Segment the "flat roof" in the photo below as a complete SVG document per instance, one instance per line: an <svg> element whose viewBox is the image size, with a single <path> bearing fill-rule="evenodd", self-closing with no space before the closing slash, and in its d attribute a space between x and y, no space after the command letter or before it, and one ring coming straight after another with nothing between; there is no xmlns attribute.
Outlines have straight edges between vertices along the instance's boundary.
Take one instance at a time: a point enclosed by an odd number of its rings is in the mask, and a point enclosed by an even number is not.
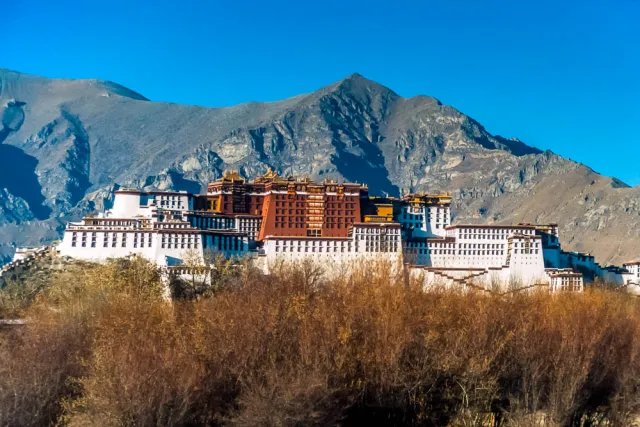
<svg viewBox="0 0 640 427"><path fill-rule="evenodd" d="M522 238L531 240L532 239L541 240L542 238L542 236L536 235L528 235L518 234L514 234L510 236L509 235L509 239L518 238Z"/></svg>
<svg viewBox="0 0 640 427"><path fill-rule="evenodd" d="M582 275L581 273L569 272L557 272L559 273L555 273L549 274L549 277L553 278L562 277L582 277Z"/></svg>
<svg viewBox="0 0 640 427"><path fill-rule="evenodd" d="M332 237L310 236L277 236L269 235L264 238L264 240L288 239L295 240L335 240L352 241L352 237Z"/></svg>
<svg viewBox="0 0 640 427"><path fill-rule="evenodd" d="M455 244L456 240L455 237L449 236L445 237L439 236L435 236L433 237L413 237L409 239L404 239L408 243L418 243L435 241L438 242L450 242L448 243L454 242Z"/></svg>
<svg viewBox="0 0 640 427"><path fill-rule="evenodd" d="M476 272L483 272L487 270L484 268L462 267L433 267L425 266L424 269L428 271L455 271Z"/></svg>
<svg viewBox="0 0 640 427"><path fill-rule="evenodd" d="M148 195L176 195L187 196L191 196L194 194L184 191L144 191L136 189L126 188L128 189L123 189L115 190L113 194L125 194Z"/></svg>
<svg viewBox="0 0 640 427"><path fill-rule="evenodd" d="M446 229L467 228L490 229L496 229L500 228L507 229L534 229L537 227L533 225L512 225L514 224L506 225L493 225L471 224L456 224L454 225L450 225L444 228Z"/></svg>
<svg viewBox="0 0 640 427"><path fill-rule="evenodd" d="M395 227L400 228L401 224L397 222L355 222L351 225L353 226L357 226L378 227L383 226L388 227Z"/></svg>

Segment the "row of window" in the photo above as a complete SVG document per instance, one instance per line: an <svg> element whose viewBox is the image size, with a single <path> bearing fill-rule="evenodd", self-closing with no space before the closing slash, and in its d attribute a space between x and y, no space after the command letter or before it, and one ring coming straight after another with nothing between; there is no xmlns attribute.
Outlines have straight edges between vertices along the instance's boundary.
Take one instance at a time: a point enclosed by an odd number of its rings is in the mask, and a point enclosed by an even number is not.
<svg viewBox="0 0 640 427"><path fill-rule="evenodd" d="M156 223L155 226L156 229L190 229L191 225L187 223Z"/></svg>
<svg viewBox="0 0 640 427"><path fill-rule="evenodd" d="M235 220L232 218L217 218L199 217L195 217L193 221L194 226L203 228L226 229L233 228L235 225Z"/></svg>
<svg viewBox="0 0 640 427"><path fill-rule="evenodd" d="M423 247L427 246L435 248L455 248L457 244L453 243L429 242L408 242L407 245L409 247Z"/></svg>
<svg viewBox="0 0 640 427"><path fill-rule="evenodd" d="M322 253L323 251L327 253L334 252L339 252L343 253L346 251L350 253L352 249L350 245L347 247L314 247L316 246L310 247L302 247L298 246L297 248L292 246L288 247L286 246L282 247L276 246L275 249L276 252L287 252L294 253L292 252L316 253L314 252Z"/></svg>
<svg viewBox="0 0 640 427"><path fill-rule="evenodd" d="M365 248L365 252L371 252L375 253L382 252L397 252L398 250L398 244L396 243L390 243L392 244L384 245L371 245L367 244Z"/></svg>
<svg viewBox="0 0 640 427"><path fill-rule="evenodd" d="M554 278L554 284L555 290L570 291L581 291L582 287L582 280L578 277L562 277L560 278Z"/></svg>
<svg viewBox="0 0 640 427"><path fill-rule="evenodd" d="M383 228L381 227L355 227L354 230L356 234L378 235L379 234L400 234L400 230L393 228L384 228L384 232L382 232Z"/></svg>
<svg viewBox="0 0 640 427"><path fill-rule="evenodd" d="M333 195L324 195L324 193L316 193L318 194L304 195L295 195L295 200L304 200L308 198L318 198L322 199L323 198L328 201L355 201L357 196L343 196L341 197ZM275 194L275 200L293 200L293 195L285 194Z"/></svg>
<svg viewBox="0 0 640 427"><path fill-rule="evenodd" d="M466 250L444 249L431 249L427 248L425 249L422 248L418 249L411 249L406 252L423 255L433 254L431 255L454 255L487 256L499 256L504 255L504 250Z"/></svg>
<svg viewBox="0 0 640 427"><path fill-rule="evenodd" d="M126 226L137 225L139 221L131 220L87 220L87 224L90 225L113 226Z"/></svg>
<svg viewBox="0 0 640 427"><path fill-rule="evenodd" d="M241 237L237 236L212 236L212 242L214 247L221 251L231 250L232 251L240 251L244 250L244 242Z"/></svg>
<svg viewBox="0 0 640 427"><path fill-rule="evenodd" d="M293 216L291 215L303 216L309 213L312 214L332 216L343 216L343 210L312 209L312 208L304 210L305 209L287 209L280 209L276 208L275 212L277 216L278 215L286 215ZM344 216L348 216L355 217L355 210L344 210Z"/></svg>
<svg viewBox="0 0 640 427"><path fill-rule="evenodd" d="M276 222L275 224L275 228L300 228L304 229L306 227L305 223L294 223L290 222L288 223L288 227L286 226L285 222ZM331 223L325 222L324 227L328 229L338 229L347 228L347 224L337 223Z"/></svg>
<svg viewBox="0 0 640 427"><path fill-rule="evenodd" d="M476 235L462 234L464 235L460 235L460 239L469 239L484 240L482 239L491 240L506 240L508 236L504 234L500 235Z"/></svg>
<svg viewBox="0 0 640 427"><path fill-rule="evenodd" d="M423 254L425 255L430 253L434 255L458 255L487 256L495 256L504 255L504 250L469 250L457 249L459 250L451 249L439 249L421 248L415 249L411 248L406 251L412 253ZM524 249L520 251L520 254L528 255L539 254L539 249L532 250L528 250ZM518 254L518 249L515 249L513 253Z"/></svg>
<svg viewBox="0 0 640 427"><path fill-rule="evenodd" d="M105 232L103 234L102 247L105 248L110 247L114 248L119 246L122 247L127 247L127 233ZM141 247L145 247L145 235L147 236L146 243L146 247L152 247L152 237L151 233L140 233L140 240L138 240L138 233L135 233L133 239L133 247L137 248L139 243ZM89 246L87 242L87 232L82 232L80 244L81 247L90 247L94 248L97 247L97 232L91 232L91 240ZM78 243L77 232L72 232L71 247L77 247Z"/></svg>
<svg viewBox="0 0 640 427"><path fill-rule="evenodd" d="M539 247L539 243L537 242L514 242L513 246L516 247Z"/></svg>
<svg viewBox="0 0 640 427"><path fill-rule="evenodd" d="M400 235L358 235L356 236L357 240L375 241L385 240L390 241L397 241L400 239Z"/></svg>
<svg viewBox="0 0 640 427"><path fill-rule="evenodd" d="M493 235L500 234L498 235L512 234L533 235L535 230L529 229L513 229L491 228L459 228L459 234L480 235Z"/></svg>
<svg viewBox="0 0 640 427"><path fill-rule="evenodd" d="M348 250L351 250L352 242L347 240L340 240L342 241L334 240L284 240L282 241L276 240L276 251L278 251L277 249L282 242L282 246L286 247L288 246L292 248L296 245L300 252L302 247L331 247L338 248L336 247L348 248Z"/></svg>

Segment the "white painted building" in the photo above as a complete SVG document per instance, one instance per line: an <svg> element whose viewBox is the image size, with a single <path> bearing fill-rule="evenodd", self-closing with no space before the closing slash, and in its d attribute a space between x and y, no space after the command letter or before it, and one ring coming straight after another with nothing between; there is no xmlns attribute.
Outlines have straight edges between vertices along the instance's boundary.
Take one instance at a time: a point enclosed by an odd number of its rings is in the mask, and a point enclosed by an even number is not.
<svg viewBox="0 0 640 427"><path fill-rule="evenodd" d="M334 267L327 272L339 274L354 265L359 261L374 260L386 260L393 264L402 263L402 247L401 226L397 223L355 223L352 228L349 237L300 237L270 236L266 237L261 255L266 258L264 267L266 272L279 262L296 262L309 258L321 263L328 262Z"/></svg>
<svg viewBox="0 0 640 427"><path fill-rule="evenodd" d="M513 225L458 225L445 227L446 237L429 237L422 239L409 239L405 244L405 258L411 267L425 272L425 283L430 284L466 284L487 289L506 291L510 288L521 288L544 284L549 285L552 279L546 269L542 243L543 237L536 226L527 224Z"/></svg>
<svg viewBox="0 0 640 427"><path fill-rule="evenodd" d="M132 190L120 190L115 192L113 208L98 216L86 217L79 222L72 222L68 224L58 250L62 256L97 261L133 255L139 255L162 266L172 266L181 265L186 257L195 255L203 259L206 254L222 253L226 256L245 256L249 249L249 239L247 233L237 230L237 220L226 216L198 215L193 213L193 196L185 192L175 193L162 192L148 193Z"/></svg>
<svg viewBox="0 0 640 427"><path fill-rule="evenodd" d="M559 292L563 291L580 292L584 290L583 275L570 268L564 269L547 269L547 273L550 278L550 283L549 285L552 292Z"/></svg>
<svg viewBox="0 0 640 427"><path fill-rule="evenodd" d="M439 195L435 196L423 196L411 198L407 198L406 204L403 205L396 221L400 223L406 236L412 238L423 238L437 236L444 237L446 234L446 229L451 223L451 207L450 205L451 197L444 195Z"/></svg>
<svg viewBox="0 0 640 427"><path fill-rule="evenodd" d="M640 260L635 262L623 264L623 266L629 273L630 274L629 279L631 283L635 285L640 286Z"/></svg>

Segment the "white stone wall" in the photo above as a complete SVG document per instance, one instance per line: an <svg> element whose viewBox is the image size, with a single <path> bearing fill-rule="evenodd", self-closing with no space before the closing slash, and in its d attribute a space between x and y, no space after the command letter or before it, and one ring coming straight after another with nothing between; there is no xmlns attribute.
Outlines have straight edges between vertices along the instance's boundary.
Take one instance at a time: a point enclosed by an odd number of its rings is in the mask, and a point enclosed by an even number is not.
<svg viewBox="0 0 640 427"><path fill-rule="evenodd" d="M139 214L141 198L141 192L115 192L114 201L111 211L111 216L115 218L131 218Z"/></svg>
<svg viewBox="0 0 640 427"><path fill-rule="evenodd" d="M483 290L501 293L520 290L537 288L536 285L546 286L549 282L548 276L544 275L540 278L536 275L523 276L521 271L515 271L509 267L492 268L488 269L480 268L457 269L453 267L432 268L418 267L410 267L410 273L414 276L418 274L422 275L424 282L426 288L442 287L446 289L469 290Z"/></svg>
<svg viewBox="0 0 640 427"><path fill-rule="evenodd" d="M450 205L410 205L403 206L397 220L405 230L410 231L412 238L420 238L440 236L442 237L446 235L446 227L450 226L451 216Z"/></svg>
<svg viewBox="0 0 640 427"><path fill-rule="evenodd" d="M87 228L86 231L76 230L67 230L59 247L60 255L69 257L94 261L102 261L112 258L124 257L135 254L162 265L170 264L170 259L182 259L188 250L202 251L202 236L198 234L191 234L191 247L182 248L182 244L173 243L173 237L165 234L152 231L122 231L92 230ZM171 246L167 243L162 247L162 235L168 240L172 240Z"/></svg>
<svg viewBox="0 0 640 427"><path fill-rule="evenodd" d="M635 284L636 284L640 285L640 264L636 263L632 264L625 264L624 266L629 272L629 280L630 280Z"/></svg>
<svg viewBox="0 0 640 427"><path fill-rule="evenodd" d="M544 261L541 244L541 240L539 236L527 236L517 237L513 236L511 241L509 265L511 270L511 280L522 280L523 283L528 285L538 283L548 282L548 278L545 272Z"/></svg>
<svg viewBox="0 0 640 427"><path fill-rule="evenodd" d="M311 259L325 265L332 265L334 272L346 272L360 261L375 260L386 260L395 265L402 261L402 252L401 231L399 227L390 226L386 224L364 224L354 226L352 237L345 238L299 237L280 237L268 236L264 244L263 253L266 258L265 265L266 273L274 265L281 262L297 262L307 259Z"/></svg>
<svg viewBox="0 0 640 427"><path fill-rule="evenodd" d="M626 269L629 271L628 276L622 279L626 281L629 292L640 296L640 263L635 263L633 264L629 264L625 265Z"/></svg>
<svg viewBox="0 0 640 427"><path fill-rule="evenodd" d="M354 243L354 251L361 253L387 253L391 252L398 253L402 251L401 231L400 227L390 227L385 224L379 226L361 225L355 225L353 229L353 235L351 239Z"/></svg>
<svg viewBox="0 0 640 427"><path fill-rule="evenodd" d="M222 253L226 256L244 256L248 251L248 241L246 236L221 235L209 234L177 229L170 231L158 231L148 230L126 231L92 230L87 228L86 231L67 230L59 247L60 255L69 257L94 261L102 261L112 258L124 257L135 254L141 256L162 266L167 265L179 265L184 259L186 255L194 253L202 257L205 252Z"/></svg>
<svg viewBox="0 0 640 427"><path fill-rule="evenodd" d="M568 275L564 276L560 275L561 276L553 277L551 278L550 287L552 292L564 292L568 291L581 292L583 289L583 278L573 275Z"/></svg>
<svg viewBox="0 0 640 427"><path fill-rule="evenodd" d="M138 216L150 216L150 207L154 207L162 209L184 211L193 209L193 196L185 192L172 193L158 192L147 193L133 190L115 191L113 207L106 212L105 216L115 218L132 218Z"/></svg>
<svg viewBox="0 0 640 427"><path fill-rule="evenodd" d="M517 234L526 236L526 238L513 240L512 255L516 257L508 261L526 265L535 265L536 270L544 270L544 263L542 247L540 239L535 233L533 229L521 228L491 227L479 228L459 226L447 230L447 239L428 239L413 241L407 241L405 245L407 257L411 263L436 267L477 268L503 267L507 264L510 245L510 238ZM527 241L531 242L525 257L523 251Z"/></svg>
<svg viewBox="0 0 640 427"><path fill-rule="evenodd" d="M463 279L488 289L498 286L504 289L512 287L527 287L532 285L549 283L549 278L545 271L545 265L541 237L536 235L534 227L500 227L457 226L448 228L446 238L438 239L430 238L405 242L405 258L408 263L432 267L434 271L427 271L425 279L429 282L446 282L453 285L456 279Z"/></svg>

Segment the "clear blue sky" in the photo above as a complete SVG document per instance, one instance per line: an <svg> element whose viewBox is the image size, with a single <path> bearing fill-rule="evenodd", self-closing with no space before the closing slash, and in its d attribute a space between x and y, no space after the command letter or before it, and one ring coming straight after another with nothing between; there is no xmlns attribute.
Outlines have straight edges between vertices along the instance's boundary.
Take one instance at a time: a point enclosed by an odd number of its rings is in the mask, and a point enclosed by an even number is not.
<svg viewBox="0 0 640 427"><path fill-rule="evenodd" d="M115 81L156 100L211 106L226 106L248 101L270 101L312 91L355 72L386 85L403 96L431 95L482 122L490 132L519 139L542 149L549 149L634 185L640 184L640 2L636 0L528 1L456 0L388 1L279 0L252 2L238 0L218 1L100 1L0 0L3 28L0 67L52 77L97 78Z"/></svg>

